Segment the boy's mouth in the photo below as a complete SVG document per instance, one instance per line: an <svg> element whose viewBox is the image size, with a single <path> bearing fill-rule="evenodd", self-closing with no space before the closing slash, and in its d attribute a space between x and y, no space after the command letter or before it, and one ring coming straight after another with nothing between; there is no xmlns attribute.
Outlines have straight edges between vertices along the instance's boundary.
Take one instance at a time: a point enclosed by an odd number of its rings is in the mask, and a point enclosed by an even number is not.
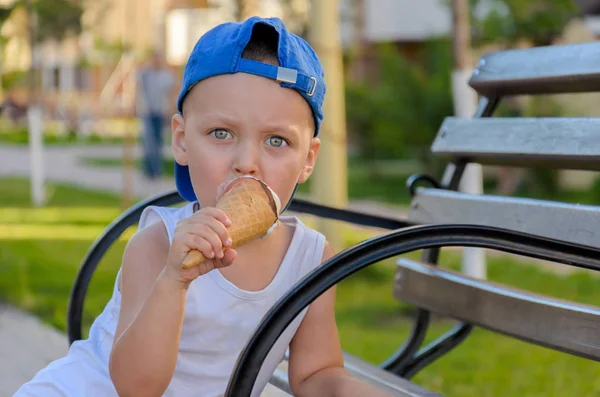
<svg viewBox="0 0 600 397"><path fill-rule="evenodd" d="M259 179L249 175L242 175L244 176L237 177L233 179L225 181L218 186L217 191L216 201L219 201L235 184L237 182L242 178L252 178L257 180L270 191L272 197L275 203L277 216L281 211L281 202L278 196L266 183Z"/></svg>

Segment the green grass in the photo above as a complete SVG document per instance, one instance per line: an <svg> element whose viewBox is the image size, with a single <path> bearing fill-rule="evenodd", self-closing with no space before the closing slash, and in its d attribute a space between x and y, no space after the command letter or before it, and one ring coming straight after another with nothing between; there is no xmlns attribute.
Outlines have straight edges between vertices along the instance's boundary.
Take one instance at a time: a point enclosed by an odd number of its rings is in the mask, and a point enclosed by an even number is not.
<svg viewBox="0 0 600 397"><path fill-rule="evenodd" d="M52 121L47 121L44 125L44 134L43 139L45 145L70 145L74 144L85 145L110 144L122 144L125 139L125 133L132 133L133 139L137 139L140 127L138 119L122 119L116 118L102 120L101 131L92 131L88 136L77 136L75 131L61 132L63 129L60 122ZM16 125L0 117L0 144L23 145L27 145L29 141L29 135L26 125Z"/></svg>
<svg viewBox="0 0 600 397"><path fill-rule="evenodd" d="M65 186L48 185L48 205L44 208L29 208L29 185L27 181L16 178L0 179L0 298L35 313L45 321L62 330L66 327L67 299L78 268L93 241L113 219L120 214L119 200L117 196ZM115 273L118 268L125 241L118 241L102 261L92 283L85 312L85 318L88 324L99 312L110 295Z"/></svg>
<svg viewBox="0 0 600 397"><path fill-rule="evenodd" d="M600 381L594 376L599 364L590 361L529 344L477 328L466 341L454 350L416 376L414 381L447 396L551 396L600 395ZM391 295L393 283L393 265L389 261L355 275L341 284L338 290L337 317L343 349L373 363L381 363L399 347L410 331L409 307L396 302ZM488 259L490 279L548 295L599 305L600 294L597 290L598 279L580 273L562 277L541 271L533 265L528 265L503 257L492 257ZM431 328L427 340L431 341L449 329L454 323L450 321L437 319ZM445 253L441 262L457 269L458 257L457 253Z"/></svg>
<svg viewBox="0 0 600 397"><path fill-rule="evenodd" d="M64 186L52 186L49 205L41 210L28 207L28 183L19 179L0 179L0 298L32 312L59 329L64 330L68 295L79 264L95 238L120 213L118 197ZM596 376L598 365L590 361L570 356L477 329L462 345L417 375L416 382L447 396L467 397L474 396L586 396L600 395L600 379ZM409 332L412 308L395 301L392 296L394 260L388 260L357 273L339 285L336 312L343 349L373 363L380 363L400 346ZM534 265L517 261L515 257L489 256L489 279L537 292L600 306L599 280L583 272L562 276L543 271ZM115 244L98 267L89 290L85 308L86 329L102 309L112 293L114 279L125 243L124 239ZM451 321L436 319L429 331L428 341L439 336L453 325ZM346 244L353 244L367 237L369 232L344 228ZM443 252L441 262L447 267L458 268L458 252Z"/></svg>
<svg viewBox="0 0 600 397"><path fill-rule="evenodd" d="M125 141L120 137L109 137L101 136L97 134L93 134L86 137L77 137L67 134L63 135L51 134L45 134L43 141L45 145L62 145L83 144L88 145L111 144L121 144ZM0 143L5 144L18 145L23 146L27 145L29 141L29 137L25 130L24 132L12 133L4 133L0 132Z"/></svg>

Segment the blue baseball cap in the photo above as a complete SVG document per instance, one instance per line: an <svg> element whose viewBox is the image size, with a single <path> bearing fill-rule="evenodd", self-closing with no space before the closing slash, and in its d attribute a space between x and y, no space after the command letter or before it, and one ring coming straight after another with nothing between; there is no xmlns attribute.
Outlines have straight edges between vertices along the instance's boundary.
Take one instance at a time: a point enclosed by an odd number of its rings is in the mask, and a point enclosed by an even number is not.
<svg viewBox="0 0 600 397"><path fill-rule="evenodd" d="M326 91L323 68L315 52L304 39L288 31L282 21L278 18L252 17L243 22L232 22L221 24L208 31L198 40L189 57L184 70L182 85L177 101L177 111L183 115L183 103L186 96L195 85L202 80L213 76L243 72L264 77L278 81L281 86L294 89L302 95L311 107L315 122L315 137L319 134L323 116L323 104ZM260 24L270 26L278 36L278 44L277 51L279 66L242 58L242 52L249 43L255 27ZM175 163L175 178L177 189L182 198L191 202L197 199L191 183L188 167Z"/></svg>

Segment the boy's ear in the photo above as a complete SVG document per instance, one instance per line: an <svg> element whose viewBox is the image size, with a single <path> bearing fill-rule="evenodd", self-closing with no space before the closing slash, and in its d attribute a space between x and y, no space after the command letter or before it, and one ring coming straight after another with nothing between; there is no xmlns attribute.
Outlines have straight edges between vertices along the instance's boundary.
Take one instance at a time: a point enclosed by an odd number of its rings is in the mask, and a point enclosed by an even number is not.
<svg viewBox="0 0 600 397"><path fill-rule="evenodd" d="M188 165L187 154L184 137L185 137L185 125L183 116L177 112L172 118L171 126L172 130L172 150L174 158L177 163L181 165Z"/></svg>
<svg viewBox="0 0 600 397"><path fill-rule="evenodd" d="M304 166L298 178L298 183L301 184L307 181L313 172L321 145L321 140L317 137L313 137L311 141L309 149Z"/></svg>

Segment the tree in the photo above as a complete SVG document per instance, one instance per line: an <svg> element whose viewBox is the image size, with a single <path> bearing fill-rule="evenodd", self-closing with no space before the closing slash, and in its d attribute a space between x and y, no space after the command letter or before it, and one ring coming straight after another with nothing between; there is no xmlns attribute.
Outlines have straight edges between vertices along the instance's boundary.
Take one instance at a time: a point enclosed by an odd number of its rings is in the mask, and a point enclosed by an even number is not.
<svg viewBox="0 0 600 397"><path fill-rule="evenodd" d="M37 21L36 34L35 38L37 42L52 38L60 41L68 34L72 34L76 35L80 34L82 29L81 18L83 11L83 5L81 1L77 0L34 0L31 7L37 16Z"/></svg>
<svg viewBox="0 0 600 397"><path fill-rule="evenodd" d="M45 40L52 39L59 41L65 38L68 34L77 35L81 33L82 29L81 17L83 13L83 0L19 0L10 7L0 8L0 24L14 12L18 10L27 12L28 17L30 21L29 28L30 42L31 50ZM36 66L32 64L32 69Z"/></svg>
<svg viewBox="0 0 600 397"><path fill-rule="evenodd" d="M454 113L451 91L452 47L449 39L441 38L426 43L415 57L407 58L393 44L379 45L374 57L378 66L375 82L347 80L346 93L347 116L350 135L367 159L417 157L424 172L440 175L439 161L430 154L429 148L444 118ZM470 0L472 44L475 48L494 43L509 47L522 40L528 40L535 45L549 44L563 31L564 27L578 12L572 0ZM452 0L441 0L450 7ZM550 105L544 108L557 109ZM548 97L539 100L548 101Z"/></svg>
<svg viewBox="0 0 600 397"><path fill-rule="evenodd" d="M439 174L438 165L434 158L430 155L429 148L444 118L453 112L450 83L450 71L452 67L451 44L445 39L428 42L409 62L393 45L385 44L378 46L376 54L378 60L377 83L346 81L347 109L347 116L351 135L359 144L363 156L368 159L395 158L413 157L419 160L423 170L435 175Z"/></svg>
<svg viewBox="0 0 600 397"><path fill-rule="evenodd" d="M29 73L28 126L30 148L31 172L31 187L32 201L35 206L45 205L46 197L44 186L43 155L43 120L41 108L37 96L37 87L34 55L37 47L43 40L52 39L62 40L68 33L79 34L81 31L81 17L83 10L81 0L19 0L15 5L15 9L20 8L26 10L28 19L28 36L31 55L31 61Z"/></svg>
<svg viewBox="0 0 600 397"><path fill-rule="evenodd" d="M0 28L3 24L8 18L12 12L14 5L10 5L12 6L0 6Z"/></svg>
<svg viewBox="0 0 600 397"><path fill-rule="evenodd" d="M236 0L236 19L239 21L243 21L253 16L258 14L258 9L259 7L258 0Z"/></svg>
<svg viewBox="0 0 600 397"><path fill-rule="evenodd" d="M535 46L545 46L550 45L561 36L567 24L574 18L582 13L574 0L470 0L473 11L471 15L473 29L472 34L474 45L483 46L489 44L495 44L510 48L520 41L528 42ZM538 117L556 117L561 115L562 110L554 98L548 97L534 97L529 101L527 106L523 109L515 103L503 103L498 110L499 114L517 112L527 116ZM529 172L533 181L532 185L541 187L545 194L554 194L558 188L558 173L552 170L548 171L535 169ZM501 175L500 186L510 186L515 190L519 184L523 174L514 169L503 169ZM477 15L477 11L481 12L484 7L488 8L483 16ZM513 193L509 191L503 193Z"/></svg>
<svg viewBox="0 0 600 397"><path fill-rule="evenodd" d="M12 13L16 5L12 5L8 6L0 6L0 30L6 21ZM0 37L0 94L4 93L3 92L2 76L3 72L1 65L3 64L4 56L4 48L6 44L7 39L4 37Z"/></svg>
<svg viewBox="0 0 600 397"><path fill-rule="evenodd" d="M507 45L511 45L520 40L526 40L532 42L534 46L548 45L561 35L567 23L581 12L573 0L470 0L472 12L473 40L475 44L481 45L491 43L501 43Z"/></svg>
<svg viewBox="0 0 600 397"><path fill-rule="evenodd" d="M324 204L342 208L346 206L348 200L347 183L348 179L347 174L346 120L344 86L344 72L340 33L339 0L313 0L311 11L310 41L322 63L324 71L327 90L323 106L323 112L328 115L323 121L320 135L322 142L320 164L315 170L311 187L315 199ZM338 226L330 221L321 220L318 227L327 237L335 251L343 249L343 243L339 233Z"/></svg>
<svg viewBox="0 0 600 397"><path fill-rule="evenodd" d="M310 16L309 16L311 5L310 0L279 0L279 4L281 5L283 13L283 18L289 30L306 39L309 39L309 24Z"/></svg>

